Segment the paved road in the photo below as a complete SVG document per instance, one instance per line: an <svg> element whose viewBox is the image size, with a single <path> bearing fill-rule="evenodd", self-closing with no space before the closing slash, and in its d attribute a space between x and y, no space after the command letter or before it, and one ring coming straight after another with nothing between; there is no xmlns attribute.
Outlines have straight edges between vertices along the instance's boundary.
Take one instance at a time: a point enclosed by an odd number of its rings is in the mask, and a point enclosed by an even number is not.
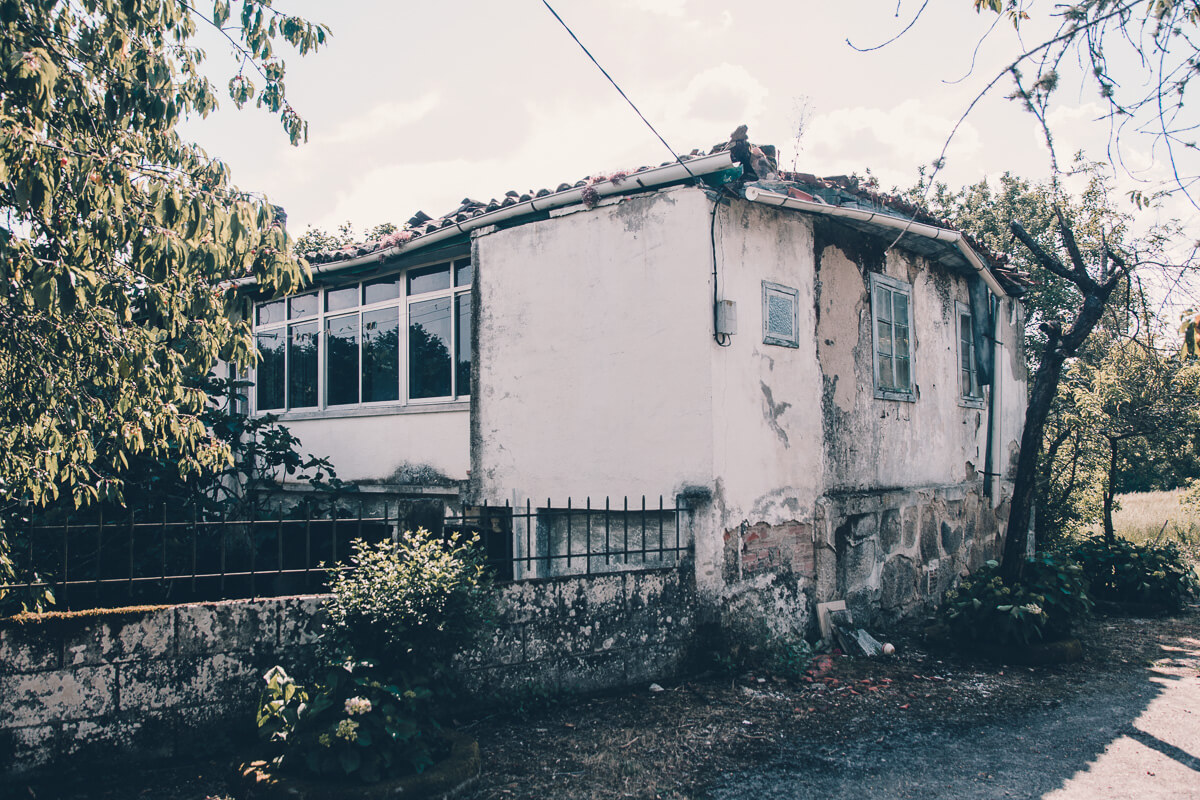
<svg viewBox="0 0 1200 800"><path fill-rule="evenodd" d="M1184 639L1179 650L1135 680L1105 679L1059 707L1023 713L1002 722L935 725L902 722L864 727L862 737L850 734L824 741L793 741L777 763L765 769L727 775L713 788L712 800L783 800L815 798L822 800L889 800L902 798L984 800L999 798L1038 798L1054 800L1200 800L1200 639Z"/></svg>

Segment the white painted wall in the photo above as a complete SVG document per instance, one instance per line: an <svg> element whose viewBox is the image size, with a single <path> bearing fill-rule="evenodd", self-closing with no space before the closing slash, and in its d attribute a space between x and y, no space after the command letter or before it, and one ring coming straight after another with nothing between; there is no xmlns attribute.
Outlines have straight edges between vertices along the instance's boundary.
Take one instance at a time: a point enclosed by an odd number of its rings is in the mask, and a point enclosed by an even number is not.
<svg viewBox="0 0 1200 800"><path fill-rule="evenodd" d="M609 201L593 209L574 208L551 219L477 236L475 257L479 289L476 473L481 500L545 503L547 496L557 505L594 498L664 494L667 504L688 484L712 485L711 380L708 357L712 320L706 196L697 189L676 189Z"/></svg>
<svg viewBox="0 0 1200 800"><path fill-rule="evenodd" d="M426 467L451 480L466 480L470 468L469 411L463 408L450 411L297 419L285 419L281 421L301 441L300 452L330 458L341 480L355 481L390 482L397 470L406 467Z"/></svg>
<svg viewBox="0 0 1200 800"><path fill-rule="evenodd" d="M688 485L710 488L714 502L703 524L708 535L696 543L697 577L702 591L719 587L726 554L723 534L742 523L812 523L818 499L828 491L939 486L977 480L967 469L984 470L987 412L959 404L955 301L967 302L966 280L894 249L875 266L913 286L915 403L875 399L867 271L837 246L822 247L818 272L816 223L809 216L736 200L720 208L716 228L719 297L736 302L739 330L726 348L712 338L711 201L700 189L684 187L567 211L548 220L476 235L475 255L480 293L473 468L480 499L582 504L585 497L663 494L668 500ZM763 344L762 281L799 290L799 348ZM1007 359L995 441L1006 443L1018 438L1025 390ZM1010 344L1018 341L1005 313L1002 326Z"/></svg>

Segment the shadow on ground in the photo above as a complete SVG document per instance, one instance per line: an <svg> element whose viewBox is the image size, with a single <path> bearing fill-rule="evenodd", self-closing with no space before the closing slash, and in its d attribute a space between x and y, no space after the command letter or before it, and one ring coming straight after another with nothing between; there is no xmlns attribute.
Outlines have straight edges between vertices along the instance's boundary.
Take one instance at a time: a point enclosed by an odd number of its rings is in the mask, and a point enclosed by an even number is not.
<svg viewBox="0 0 1200 800"><path fill-rule="evenodd" d="M783 746L777 764L725 775L711 786L712 800L759 800L767 797L872 800L876 798L1044 798L1048 800L1100 800L1200 797L1200 640L1184 636L1175 643L1161 643L1161 655L1145 670L1100 678L1081 693L1056 707L1021 711L977 724L914 722L891 718L837 740L792 739Z"/></svg>

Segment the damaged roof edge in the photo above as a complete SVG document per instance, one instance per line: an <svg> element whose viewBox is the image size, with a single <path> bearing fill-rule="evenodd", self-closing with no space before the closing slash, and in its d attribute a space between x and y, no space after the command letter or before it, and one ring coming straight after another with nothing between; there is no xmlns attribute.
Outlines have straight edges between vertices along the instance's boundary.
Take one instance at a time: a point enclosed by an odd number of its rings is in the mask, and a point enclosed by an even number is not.
<svg viewBox="0 0 1200 800"><path fill-rule="evenodd" d="M1008 294L977 252L969 245L961 233L944 228L917 222L907 218L799 199L768 191L756 186L746 186L745 197L748 201L800 211L835 217L843 217L951 244L955 246L996 297L1007 298Z"/></svg>
<svg viewBox="0 0 1200 800"><path fill-rule="evenodd" d="M439 230L413 239L408 242L361 256L312 268L311 273L314 280L321 276L382 262L468 232L474 229L496 224L513 218L583 202L584 189L591 188L601 198L665 185L730 169L735 165L730 152L724 151L710 155L698 157L630 174L618 180L610 180L584 187L578 187L540 197L485 213L462 222L455 222ZM232 280L226 286L242 287L256 285L253 276Z"/></svg>

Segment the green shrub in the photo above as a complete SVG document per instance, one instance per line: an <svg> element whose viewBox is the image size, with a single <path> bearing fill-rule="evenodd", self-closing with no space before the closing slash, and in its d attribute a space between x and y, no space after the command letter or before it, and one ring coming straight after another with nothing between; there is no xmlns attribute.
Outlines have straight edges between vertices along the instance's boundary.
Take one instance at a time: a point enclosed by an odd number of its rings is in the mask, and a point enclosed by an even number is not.
<svg viewBox="0 0 1200 800"><path fill-rule="evenodd" d="M1090 537L1077 542L1071 549L1072 556L1078 560L1089 583L1092 594L1097 599L1119 602L1135 602L1161 605L1173 611L1181 610L1187 600L1200 595L1200 584L1191 566L1175 543L1159 544L1136 544L1124 539L1107 540L1102 537Z"/></svg>
<svg viewBox="0 0 1200 800"><path fill-rule="evenodd" d="M387 542L372 546L357 540L347 569L331 571L331 596L322 609L327 617L319 645L328 665L323 680L308 690L298 685L278 666L268 672L257 718L260 736L270 743L275 767L329 777L352 776L369 783L422 770L437 759L443 746L438 717L445 700L453 695L452 658L471 644L493 617L492 584L474 540L454 534L442 539L423 530L404 534L397 545Z"/></svg>
<svg viewBox="0 0 1200 800"><path fill-rule="evenodd" d="M1010 644L1027 644L1044 640L1054 640L1066 637L1076 622L1091 611L1093 603L1088 596L1081 566L1060 553L1041 553L1026 561L1020 583L1014 586L1006 585L1000 577L998 561L990 561L945 594L939 613L956 639L971 642Z"/></svg>

